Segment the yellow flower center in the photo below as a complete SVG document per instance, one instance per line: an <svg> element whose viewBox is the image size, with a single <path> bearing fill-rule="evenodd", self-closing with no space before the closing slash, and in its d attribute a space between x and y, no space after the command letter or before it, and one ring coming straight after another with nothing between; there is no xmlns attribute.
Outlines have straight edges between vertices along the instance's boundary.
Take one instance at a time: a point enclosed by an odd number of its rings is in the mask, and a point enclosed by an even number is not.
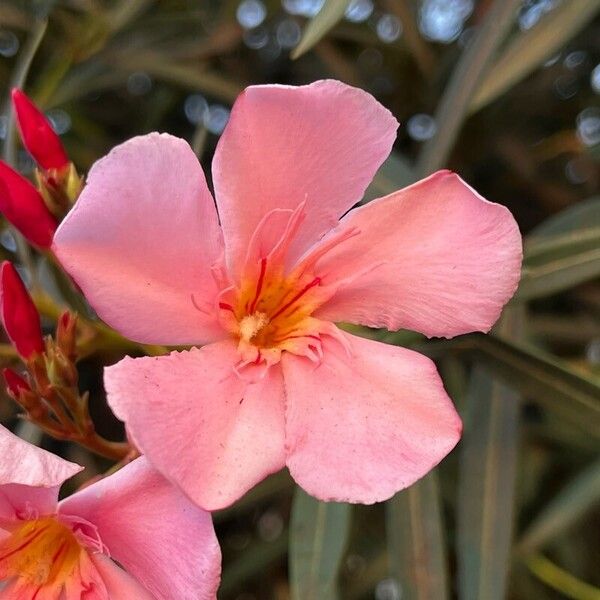
<svg viewBox="0 0 600 600"><path fill-rule="evenodd" d="M294 274L285 278L280 269L268 270L267 259L262 259L257 280L248 277L241 285L233 311L239 323L239 337L245 342L252 343L255 347L268 349L280 346L292 336L300 334L305 321L320 304L318 289L321 279L310 276L298 276Z"/></svg>
<svg viewBox="0 0 600 600"><path fill-rule="evenodd" d="M37 519L26 521L13 530L10 536L0 544L0 580L7 580L15 578L21 578L34 587L42 588L46 586L60 588L72 574L80 559L82 548L69 528L53 517L45 517Z"/></svg>
<svg viewBox="0 0 600 600"><path fill-rule="evenodd" d="M333 324L314 317L313 313L336 293L334 286L328 285L321 275L315 274L317 262L333 248L359 232L354 228L347 228L339 231L307 253L295 264L288 264L287 253L302 222L304 207L302 203L296 210L273 210L263 218L249 244L246 257L241 270L239 281L235 281L221 292L218 304L220 322L238 343L240 358L239 367L251 364L277 364L283 351L306 357L316 363L322 359L322 336L339 337L339 333ZM282 217L287 214L288 220L278 241L272 240L272 226L275 221L280 227Z"/></svg>

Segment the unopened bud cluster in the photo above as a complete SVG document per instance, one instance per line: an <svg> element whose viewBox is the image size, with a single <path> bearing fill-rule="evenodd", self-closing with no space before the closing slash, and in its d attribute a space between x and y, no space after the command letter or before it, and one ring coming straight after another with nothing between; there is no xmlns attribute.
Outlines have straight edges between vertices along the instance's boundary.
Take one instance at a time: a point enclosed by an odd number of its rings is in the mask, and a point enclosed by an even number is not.
<svg viewBox="0 0 600 600"><path fill-rule="evenodd" d="M6 260L2 265L0 273L0 311L5 330L25 366L27 372L24 377L11 368L3 369L8 394L23 410L26 418L56 438L75 441L101 454L114 458L121 458L128 449L126 445L115 444L102 439L96 432L88 410L88 393L80 394L78 387L77 356L77 317L67 311L59 317L54 337L42 337L39 314L27 290L13 265Z"/></svg>
<svg viewBox="0 0 600 600"><path fill-rule="evenodd" d="M4 162L0 160L0 211L11 224L32 244L41 249L49 248L59 220L67 213L77 198L81 189L82 181L68 157L58 136L45 116L21 90L16 89L11 93L17 123L23 144L37 163L36 176L37 187Z"/></svg>

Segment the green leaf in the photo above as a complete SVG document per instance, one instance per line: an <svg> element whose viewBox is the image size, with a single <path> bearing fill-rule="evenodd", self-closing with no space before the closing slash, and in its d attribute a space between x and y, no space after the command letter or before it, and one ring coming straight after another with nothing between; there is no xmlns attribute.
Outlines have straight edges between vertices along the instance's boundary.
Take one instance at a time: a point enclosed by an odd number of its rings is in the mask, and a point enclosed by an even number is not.
<svg viewBox="0 0 600 600"><path fill-rule="evenodd" d="M526 562L527 566L534 575L541 581L558 592L561 598L569 598L573 600L600 600L600 589L583 581L569 572L563 569L542 555L535 555L528 558Z"/></svg>
<svg viewBox="0 0 600 600"><path fill-rule="evenodd" d="M505 49L490 67L471 99L470 110L474 112L485 106L504 93L556 53L589 22L600 8L600 0L570 0L561 3L544 17L541 22L529 30L517 34Z"/></svg>
<svg viewBox="0 0 600 600"><path fill-rule="evenodd" d="M472 334L453 340L428 343L415 347L431 356L436 356L449 349L466 352L475 360L487 364L489 368L503 378L515 389L543 406L593 439L600 440L600 386L598 381L571 369L562 361L551 357L534 347L519 345L499 337L480 334Z"/></svg>
<svg viewBox="0 0 600 600"><path fill-rule="evenodd" d="M600 276L600 198L596 197L574 206L552 217L533 230L525 242L523 274L515 301L525 301L559 292Z"/></svg>
<svg viewBox="0 0 600 600"><path fill-rule="evenodd" d="M321 502L309 496L298 487L292 504L289 560L292 600L332 600L337 598L337 577L340 563L346 548L351 522L351 505L340 503L329 503Z"/></svg>
<svg viewBox="0 0 600 600"><path fill-rule="evenodd" d="M600 223L600 197L596 196L580 202L552 216L544 221L533 229L529 237L532 240L548 236L580 231L590 228L598 227Z"/></svg>
<svg viewBox="0 0 600 600"><path fill-rule="evenodd" d="M548 542L558 537L582 517L586 512L595 507L600 499L600 459L599 459L568 483L564 487L546 506L534 519L523 534L517 547L520 554L528 554L541 548Z"/></svg>
<svg viewBox="0 0 600 600"><path fill-rule="evenodd" d="M296 59L309 50L331 30L342 18L350 0L326 0L323 6L317 15L309 21L304 30L301 40L291 53L291 58Z"/></svg>
<svg viewBox="0 0 600 600"><path fill-rule="evenodd" d="M501 600L505 597L512 535L518 431L519 398L516 393L496 379L492 378L489 371L481 366L476 366L472 375L467 401L467 416L460 457L458 517L458 539L459 587L461 600Z"/></svg>
<svg viewBox="0 0 600 600"><path fill-rule="evenodd" d="M513 22L521 0L493 0L483 22L478 27L473 40L465 48L445 90L435 114L435 120L438 125L437 134L425 143L418 160L417 171L420 176L426 176L440 168L445 164L464 121L467 117L472 97L486 73L491 59Z"/></svg>
<svg viewBox="0 0 600 600"><path fill-rule="evenodd" d="M500 600L505 599L512 538L518 442L518 425L520 406L520 395L490 375L489 370L477 364L472 373L468 392L464 432L460 455L459 486L457 514L458 538L457 549L459 593L460 600ZM524 306L506 310L499 325L504 334L517 337L521 335L525 313Z"/></svg>
<svg viewBox="0 0 600 600"><path fill-rule="evenodd" d="M447 573L445 550L437 475L434 471L407 489L400 492L386 503L386 525L391 572L401 585L403 592L402 597L414 600L445 600L448 596Z"/></svg>
<svg viewBox="0 0 600 600"><path fill-rule="evenodd" d="M600 276L600 226L582 231L534 239L525 245L525 256L523 266L523 273L516 296L514 301L524 301L560 292Z"/></svg>

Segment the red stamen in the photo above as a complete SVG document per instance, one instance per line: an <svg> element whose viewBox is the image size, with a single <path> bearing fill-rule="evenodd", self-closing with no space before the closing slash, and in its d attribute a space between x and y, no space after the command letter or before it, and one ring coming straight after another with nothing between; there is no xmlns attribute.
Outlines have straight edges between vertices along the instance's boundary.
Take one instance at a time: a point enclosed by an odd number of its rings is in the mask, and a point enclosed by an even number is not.
<svg viewBox="0 0 600 600"><path fill-rule="evenodd" d="M273 341L273 343L281 343L290 339L292 339L311 338L320 342L321 340L320 336L310 334L307 334L303 335L289 335L282 338L278 338Z"/></svg>
<svg viewBox="0 0 600 600"><path fill-rule="evenodd" d="M259 278L257 284L255 296L250 306L249 314L253 314L254 312L262 290L266 269L267 259L262 257L261 262Z"/></svg>
<svg viewBox="0 0 600 600"><path fill-rule="evenodd" d="M305 294L308 291L312 288L320 284L321 280L320 276L316 278L308 284L295 296L287 303L281 308L273 315L272 315L270 320L272 321L286 310Z"/></svg>
<svg viewBox="0 0 600 600"><path fill-rule="evenodd" d="M230 312L235 312L232 306L229 304L223 302L219 302L219 308L225 310L232 311Z"/></svg>

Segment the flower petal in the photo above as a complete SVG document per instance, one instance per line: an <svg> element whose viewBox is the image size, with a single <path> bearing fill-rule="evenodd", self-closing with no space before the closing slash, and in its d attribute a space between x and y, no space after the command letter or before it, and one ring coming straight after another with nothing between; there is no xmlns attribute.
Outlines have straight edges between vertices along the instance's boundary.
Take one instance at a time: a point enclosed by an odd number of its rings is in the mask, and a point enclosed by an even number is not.
<svg viewBox="0 0 600 600"><path fill-rule="evenodd" d="M150 466L143 456L115 473L81 490L60 503L58 513L83 518L97 528L99 536L114 558L138 581L158 599L184 598L213 599L220 580L220 552L210 514L195 506L175 487ZM113 596L129 598L128 594ZM110 583L103 578L108 587Z"/></svg>
<svg viewBox="0 0 600 600"><path fill-rule="evenodd" d="M106 589L107 596L108 600L126 599L129 600L156 600L165 598L171 600L172 596L155 596L151 594L146 589L127 573L113 562L107 557L101 554L92 554L90 559L94 566ZM81 596L75 594L72 600L76 600L80 600ZM66 600L71 600L68 596Z"/></svg>
<svg viewBox="0 0 600 600"><path fill-rule="evenodd" d="M31 444L13 434L0 424L0 495L0 519L13 519L17 513L33 509L40 514L54 513L59 489L63 482L81 471L83 467L65 460Z"/></svg>
<svg viewBox="0 0 600 600"><path fill-rule="evenodd" d="M280 369L269 369L264 378L254 383L242 379L233 369L240 358L233 342L220 342L187 352L175 353L162 357L128 358L105 370L105 384L109 404L117 416L127 424L127 428L135 443L162 474L179 486L197 504L207 510L214 510L228 506L267 475L282 468L285 462L284 443L284 405Z"/></svg>
<svg viewBox="0 0 600 600"><path fill-rule="evenodd" d="M340 216L359 200L379 167L391 150L398 124L391 113L366 92L335 81L327 80L300 87L276 85L254 86L247 88L238 98L233 108L229 122L219 142L212 165L215 193L226 242L227 261L235 274L239 268L252 235L262 218L273 209L295 209L306 200L307 219L302 226L290 254L297 256L337 223Z"/></svg>
<svg viewBox="0 0 600 600"><path fill-rule="evenodd" d="M432 336L450 337L473 331L488 331L500 315L502 308L515 292L519 280L522 255L521 238L517 224L509 211L503 206L486 201L456 175L447 171L440 171L427 179L350 212L341 222L340 227L360 229L360 233L341 244L325 255L318 264L317 273L327 283L341 286L335 296L316 313L319 318L393 329L408 328Z"/></svg>
<svg viewBox="0 0 600 600"><path fill-rule="evenodd" d="M217 290L210 268L222 256L222 238L213 201L197 158L185 141L169 135L156 133L135 138L117 147L93 166L81 196L56 233L53 248L63 265L75 279L101 318L124 335L139 342L162 344L206 343L221 336L213 308Z"/></svg>
<svg viewBox="0 0 600 600"><path fill-rule="evenodd" d="M305 359L287 353L282 360L287 399L286 422L287 465L294 479L310 494L322 500L369 503L385 500L422 477L440 462L460 439L461 422L443 387L434 365L428 358L410 350L364 339L343 333L348 343L348 353L337 341L325 341L323 363L317 368Z"/></svg>

